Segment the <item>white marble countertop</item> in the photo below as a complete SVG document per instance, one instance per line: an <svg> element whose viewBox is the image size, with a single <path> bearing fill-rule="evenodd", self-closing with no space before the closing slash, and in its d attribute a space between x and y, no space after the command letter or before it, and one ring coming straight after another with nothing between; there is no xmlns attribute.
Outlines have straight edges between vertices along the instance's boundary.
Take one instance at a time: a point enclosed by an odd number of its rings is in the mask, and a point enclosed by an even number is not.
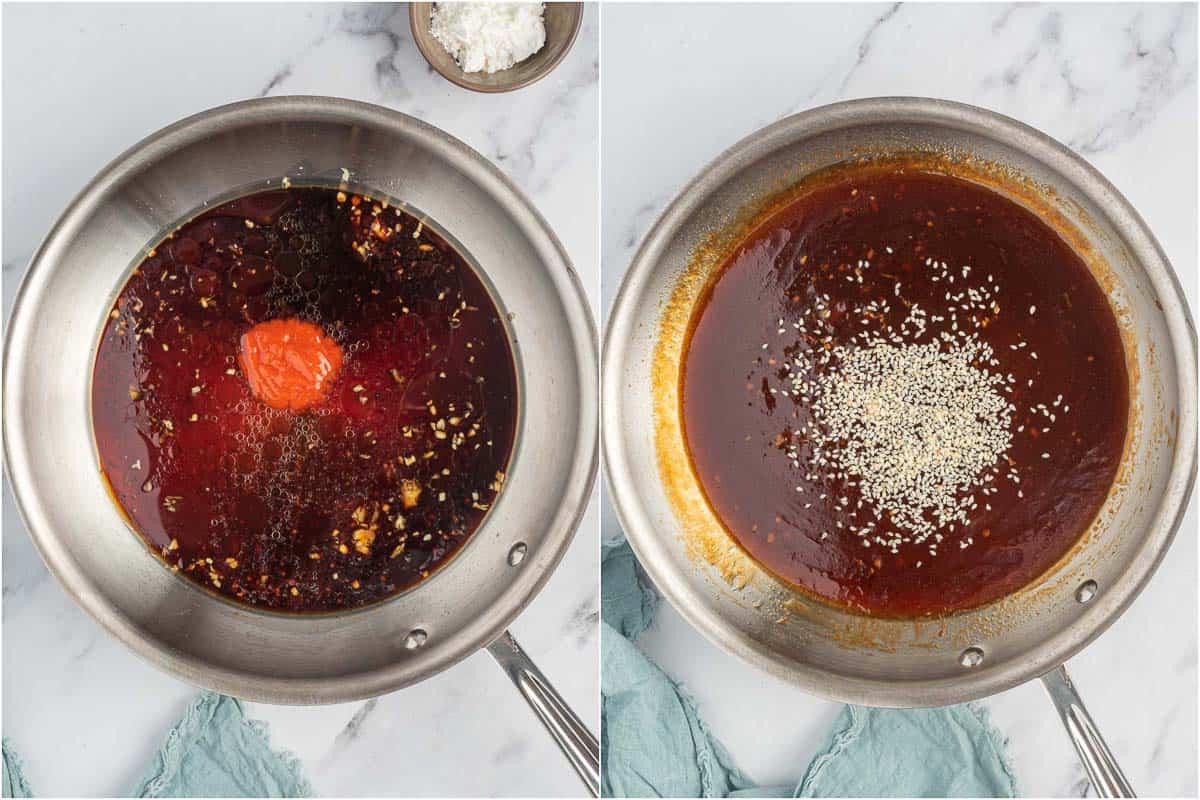
<svg viewBox="0 0 1200 800"><path fill-rule="evenodd" d="M300 5L172 4L168 5L7 5L3 11L3 291L6 316L19 278L36 246L74 194L106 163L140 138L186 115L230 101L271 94L325 94L373 102L418 116L465 141L504 170L532 199L565 244L587 288L597 287L598 9L588 9L582 32L566 61L542 82L513 94L483 95L457 88L431 71L413 45L404 4L361 6ZM121 795L129 789L197 690L149 667L106 634L71 601L46 570L24 531L6 486L3 501L3 733L23 758L28 779L38 795ZM367 702L308 709L249 705L248 714L270 722L273 744L295 751L319 795L578 795L583 787L504 676L485 653L479 653L423 684ZM514 625L515 635L593 730L598 730L597 505L594 501L574 543L550 582Z"/></svg>
<svg viewBox="0 0 1200 800"><path fill-rule="evenodd" d="M721 5L603 6L602 227L603 295L607 309L637 243L674 193L725 147L783 116L832 101L879 95L927 95L982 105L1030 123L1071 146L1104 173L1138 207L1179 272L1195 311L1197 275L1197 71L1195 6L873 5ZM1135 788L1145 796L1197 795L1197 520L1194 502L1167 559L1146 591L1114 626L1070 664L1072 676ZM809 696L715 649L665 604L640 644L697 698L702 715L751 777L761 784L797 783L839 706ZM1029 683L986 701L999 728L1007 735L1020 786L1027 795L1072 796L1087 791L1085 776L1043 690ZM602 517L605 538L620 534L615 515L606 506Z"/></svg>

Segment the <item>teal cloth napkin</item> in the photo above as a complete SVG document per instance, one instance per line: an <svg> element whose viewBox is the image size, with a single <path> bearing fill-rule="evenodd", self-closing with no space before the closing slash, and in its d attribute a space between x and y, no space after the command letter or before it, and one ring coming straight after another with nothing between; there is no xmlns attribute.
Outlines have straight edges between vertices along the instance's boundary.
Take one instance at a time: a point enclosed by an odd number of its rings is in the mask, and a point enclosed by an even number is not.
<svg viewBox="0 0 1200 800"><path fill-rule="evenodd" d="M141 798L160 797L203 797L286 798L311 796L311 788L292 755L271 749L263 723L246 719L240 700L206 691L190 705L181 721L169 732L163 745L129 796ZM19 761L6 739L3 744L3 797L33 797L22 773Z"/></svg>
<svg viewBox="0 0 1200 800"><path fill-rule="evenodd" d="M2 745L3 759L2 796L8 798L19 798L32 797L32 793L23 774L20 760L11 747L8 739L3 739Z"/></svg>
<svg viewBox="0 0 1200 800"><path fill-rule="evenodd" d="M891 710L846 706L797 786L763 787L753 784L703 722L691 697L632 643L653 620L657 598L639 574L636 559L626 543L605 545L602 563L602 792L607 797L1016 797L1017 789L1001 738L980 706L969 704L932 709Z"/></svg>

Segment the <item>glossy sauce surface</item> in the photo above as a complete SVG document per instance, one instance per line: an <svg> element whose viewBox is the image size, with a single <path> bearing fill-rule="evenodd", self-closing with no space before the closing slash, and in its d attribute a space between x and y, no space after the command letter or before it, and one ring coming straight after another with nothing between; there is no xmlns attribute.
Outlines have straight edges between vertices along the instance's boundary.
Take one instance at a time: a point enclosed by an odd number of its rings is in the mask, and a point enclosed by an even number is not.
<svg viewBox="0 0 1200 800"><path fill-rule="evenodd" d="M463 545L480 524L503 484L515 434L517 399L515 364L500 313L480 279L451 245L410 214L372 199L326 189L306 188L258 193L217 207L183 226L140 264L122 290L102 334L94 370L92 413L101 467L114 497L133 526L168 566L209 589L254 606L293 611L346 609L384 598L425 578Z"/></svg>
<svg viewBox="0 0 1200 800"><path fill-rule="evenodd" d="M895 168L864 168L813 187L771 216L737 246L694 310L681 377L681 411L692 467L716 516L750 555L780 577L813 595L872 614L907 617L939 614L996 600L1033 580L1063 556L1094 519L1116 474L1124 447L1129 397L1122 343L1106 296L1081 260L1057 234L1027 210L984 187L945 175ZM991 409L964 409L940 395L940 383L953 383L958 394ZM912 375L920 353L940 372ZM971 478L952 485L940 475L949 474L966 469ZM839 378L851 363L867 364L850 381ZM880 407L879 398L904 397L904 408ZM860 473L862 464L904 465ZM940 517L928 497L940 497Z"/></svg>

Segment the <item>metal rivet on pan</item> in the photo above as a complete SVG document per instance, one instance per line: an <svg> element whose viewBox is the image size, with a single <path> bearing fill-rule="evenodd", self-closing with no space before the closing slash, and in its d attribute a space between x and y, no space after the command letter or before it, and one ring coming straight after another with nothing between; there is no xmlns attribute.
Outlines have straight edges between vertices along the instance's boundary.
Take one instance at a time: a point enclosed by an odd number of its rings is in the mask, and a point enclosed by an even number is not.
<svg viewBox="0 0 1200 800"><path fill-rule="evenodd" d="M410 632L404 639L404 645L406 649L413 650L417 649L424 645L428 638L427 632L418 628Z"/></svg>
<svg viewBox="0 0 1200 800"><path fill-rule="evenodd" d="M1098 583L1094 580L1087 580L1077 588L1075 595L1076 600L1080 603L1087 603L1094 598L1098 591Z"/></svg>
<svg viewBox="0 0 1200 800"><path fill-rule="evenodd" d="M979 666L984 661L984 653L982 649L978 647L973 646L965 649L960 656L960 663L963 667L972 668Z"/></svg>
<svg viewBox="0 0 1200 800"><path fill-rule="evenodd" d="M507 557L507 561L510 566L516 566L522 563L527 553L527 546L524 542L519 542L510 549Z"/></svg>

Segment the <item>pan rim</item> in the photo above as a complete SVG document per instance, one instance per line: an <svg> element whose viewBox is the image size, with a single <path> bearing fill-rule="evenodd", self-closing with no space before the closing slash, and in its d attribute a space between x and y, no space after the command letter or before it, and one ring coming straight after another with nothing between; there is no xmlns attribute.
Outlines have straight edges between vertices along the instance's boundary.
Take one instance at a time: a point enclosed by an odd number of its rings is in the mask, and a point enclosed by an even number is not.
<svg viewBox="0 0 1200 800"><path fill-rule="evenodd" d="M1091 643L1128 608L1161 563L1188 506L1196 471L1196 334L1179 280L1154 236L1135 209L1094 167L1048 135L1000 113L962 103L922 97L876 97L832 103L791 115L750 134L719 154L676 194L643 237L620 284L606 326L602 357L602 448L604 471L615 513L634 552L657 587L688 622L721 649L812 694L829 699L875 706L906 707L938 705L986 697L1047 673ZM1126 567L1125 579L1106 593L1104 618L1084 631L1079 623L1055 631L1014 667L966 672L958 677L896 682L843 675L778 656L716 613L688 599L696 593L666 559L665 549L637 492L622 430L632 422L623 417L621 383L628 373L626 348L638 327L650 324L635 316L635 308L658 261L658 253L714 189L734 177L742 167L816 131L887 122L912 122L987 131L989 136L1009 142L1046 163L1103 200L1105 209L1129 220L1121 232L1132 236L1131 249L1151 280L1156 294L1176 301L1170 312L1164 311L1180 394L1179 432L1168 484L1154 513L1153 547L1143 547Z"/></svg>
<svg viewBox="0 0 1200 800"><path fill-rule="evenodd" d="M4 356L4 467L11 481L16 508L43 561L69 596L107 631L141 657L183 681L249 700L301 705L343 702L367 698L416 683L457 663L497 639L539 593L564 556L587 509L599 464L597 435L598 347L596 328L586 293L562 243L538 210L513 181L474 149L442 130L412 116L377 105L335 97L296 95L234 102L198 112L162 128L123 151L92 178L66 206L33 255L21 279L5 329ZM371 126L407 135L454 157L459 165L484 180L504 205L520 215L520 225L540 238L546 252L553 254L557 291L564 303L576 358L576 375L584 402L571 462L570 491L564 496L543 545L545 558L525 568L539 570L526 593L505 603L501 613L488 620L477 620L460 631L461 640L448 656L415 669L401 662L348 675L331 674L315 678L276 677L224 668L202 658L191 657L147 635L128 615L95 590L94 582L63 546L45 518L45 508L25 456L32 444L12 421L21 417L15 357L36 325L28 306L55 265L56 254L104 199L105 193L141 164L193 142L219 135L227 124L315 121Z"/></svg>

